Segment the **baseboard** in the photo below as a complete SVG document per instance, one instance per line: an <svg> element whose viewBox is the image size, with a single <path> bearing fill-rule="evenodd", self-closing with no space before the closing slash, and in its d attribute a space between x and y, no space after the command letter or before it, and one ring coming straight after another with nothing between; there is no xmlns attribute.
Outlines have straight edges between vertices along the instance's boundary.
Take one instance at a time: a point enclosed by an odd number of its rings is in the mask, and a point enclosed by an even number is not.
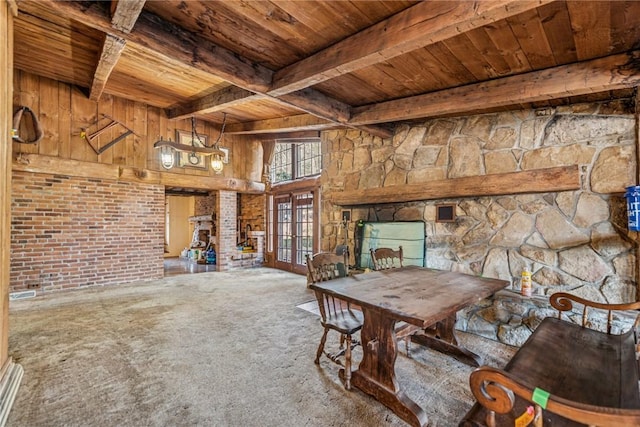
<svg viewBox="0 0 640 427"><path fill-rule="evenodd" d="M4 374L0 382L0 427L4 427L16 396L23 376L24 371L21 365L15 363L9 358L5 365Z"/></svg>

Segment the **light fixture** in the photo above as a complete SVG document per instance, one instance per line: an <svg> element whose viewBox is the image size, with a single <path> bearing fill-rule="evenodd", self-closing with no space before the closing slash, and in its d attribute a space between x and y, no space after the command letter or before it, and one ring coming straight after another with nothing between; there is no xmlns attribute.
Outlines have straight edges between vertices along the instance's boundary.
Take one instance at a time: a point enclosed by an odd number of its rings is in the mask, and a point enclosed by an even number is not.
<svg viewBox="0 0 640 427"><path fill-rule="evenodd" d="M223 121L220 133L212 146L205 146L196 130L195 121L194 117L191 118L192 145L184 144L168 140L163 140L162 137L154 143L154 148L160 149L160 158L162 166L166 169L171 169L175 163L175 152L185 152L190 153L189 156L195 156L200 155L207 156L211 156L211 166L214 172L218 174L222 172L224 165L224 160L226 153L219 148L219 142L223 135L226 123L226 112L223 116ZM201 146L196 146L195 141L199 142Z"/></svg>
<svg viewBox="0 0 640 427"><path fill-rule="evenodd" d="M175 150L170 146L162 144L158 144L164 142L161 136L159 141L154 144L154 148L160 148L160 158L162 166L166 169L170 169L174 166L175 162ZM169 138L168 142L172 142Z"/></svg>

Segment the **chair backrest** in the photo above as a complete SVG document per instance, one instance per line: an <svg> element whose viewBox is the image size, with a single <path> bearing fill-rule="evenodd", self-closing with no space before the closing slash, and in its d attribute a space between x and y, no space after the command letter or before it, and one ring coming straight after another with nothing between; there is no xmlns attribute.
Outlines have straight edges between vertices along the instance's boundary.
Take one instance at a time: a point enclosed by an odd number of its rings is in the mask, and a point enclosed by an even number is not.
<svg viewBox="0 0 640 427"><path fill-rule="evenodd" d="M342 333L359 328L362 324L355 316L352 311L350 303L328 294L321 291L315 290L315 294L320 312L323 325L332 327ZM308 277L308 284L335 279L340 277L344 277L348 275L348 254L346 250L343 254L323 253L318 253L312 256L306 255L308 268L309 272Z"/></svg>
<svg viewBox="0 0 640 427"><path fill-rule="evenodd" d="M348 275L348 255L346 252L340 255L329 253L318 253L313 255L313 258L308 254L306 254L308 271L308 284L334 279L340 277L344 277Z"/></svg>
<svg viewBox="0 0 640 427"><path fill-rule="evenodd" d="M403 250L401 245L398 250L387 248L370 249L371 257L373 264L374 270L381 270L404 266L403 265ZM395 264L397 259L397 265Z"/></svg>

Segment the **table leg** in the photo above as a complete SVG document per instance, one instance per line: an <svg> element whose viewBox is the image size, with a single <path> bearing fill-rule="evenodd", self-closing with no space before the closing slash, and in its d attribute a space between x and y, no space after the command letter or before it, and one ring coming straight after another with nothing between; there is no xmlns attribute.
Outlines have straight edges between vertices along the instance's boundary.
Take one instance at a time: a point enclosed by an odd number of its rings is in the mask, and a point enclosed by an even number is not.
<svg viewBox="0 0 640 427"><path fill-rule="evenodd" d="M482 357L459 345L455 332L455 315L438 322L432 327L427 329L422 332L412 335L411 341L450 355L462 362L471 366L477 367L482 365L483 361Z"/></svg>
<svg viewBox="0 0 640 427"><path fill-rule="evenodd" d="M363 351L363 357L358 369L352 373L351 384L374 397L392 410L401 418L412 426L422 427L427 425L428 421L427 416L423 409L401 391L395 375L395 363L397 355L397 342L395 334L395 320L387 318L381 313L373 310L363 309L364 317L364 323L361 332L361 339Z"/></svg>

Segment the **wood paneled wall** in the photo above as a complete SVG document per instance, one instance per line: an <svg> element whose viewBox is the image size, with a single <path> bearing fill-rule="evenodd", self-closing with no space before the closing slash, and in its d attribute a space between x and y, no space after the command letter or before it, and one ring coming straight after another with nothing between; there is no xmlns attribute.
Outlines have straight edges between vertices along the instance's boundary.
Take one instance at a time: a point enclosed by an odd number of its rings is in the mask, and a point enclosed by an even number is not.
<svg viewBox="0 0 640 427"><path fill-rule="evenodd" d="M159 138L176 140L176 130L191 131L191 119L169 120L161 109L144 104L104 94L98 102L91 101L81 90L68 84L37 76L26 71L16 70L14 77L13 110L20 106L27 106L37 115L44 130L44 139L37 144L13 144L13 156L33 154L84 162L106 164L162 172L166 172L160 164L158 152L152 146ZM260 143L247 136L237 136L225 135L220 145L230 149L230 163L226 165L222 175L216 175L210 170L174 167L167 176L183 175L178 185L184 186L184 175L200 177L207 176L259 182L261 178L262 154ZM110 122L111 117L135 132L98 155L83 136L97 131ZM117 125L101 134L92 142L96 148L102 147L126 131L125 127ZM210 145L219 136L219 128L200 120L196 120L198 134L208 136ZM29 133L29 128L20 128L21 136L28 139ZM220 180L220 189L224 189L224 180ZM171 180L163 179L169 186Z"/></svg>

